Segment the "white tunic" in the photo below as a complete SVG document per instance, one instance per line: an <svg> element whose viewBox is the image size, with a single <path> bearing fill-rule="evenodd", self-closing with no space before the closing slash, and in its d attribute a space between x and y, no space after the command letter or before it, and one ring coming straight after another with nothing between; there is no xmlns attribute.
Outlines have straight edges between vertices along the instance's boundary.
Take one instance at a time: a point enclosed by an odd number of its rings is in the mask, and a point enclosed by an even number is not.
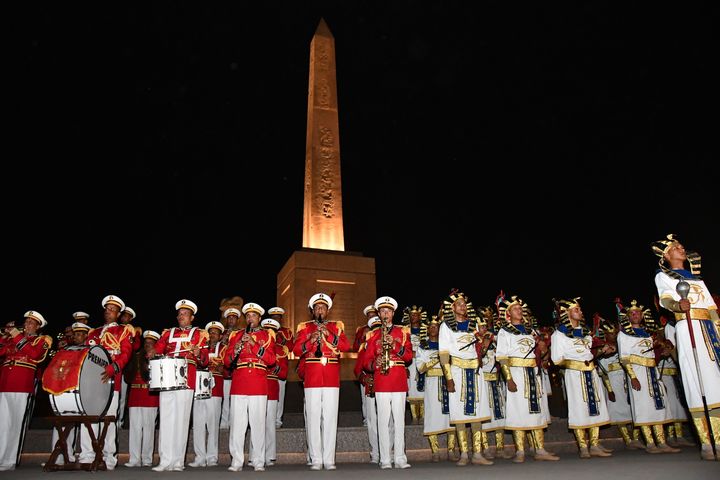
<svg viewBox="0 0 720 480"><path fill-rule="evenodd" d="M665 389L659 378L659 373L654 365L653 339L649 337L632 336L621 331L617 338L618 350L621 362L627 365L627 369L632 369L641 386L640 391L629 388L633 421L636 426L661 424L669 421L665 398L666 394ZM643 362L649 362L648 365L642 365ZM654 377L655 385L651 382Z"/></svg>
<svg viewBox="0 0 720 480"><path fill-rule="evenodd" d="M596 370L583 371L565 367L564 383L568 405L568 428L572 429L585 428L604 425L609 423L609 416L600 380ZM551 359L556 365L563 366L564 361L585 363L585 361L592 362L593 355L590 349L592 341L591 336L587 335L582 338L568 337L558 329L553 333L551 341Z"/></svg>
<svg viewBox="0 0 720 480"><path fill-rule="evenodd" d="M693 332L706 401L709 409L720 408L720 367L714 351L710 347L709 336L720 338L720 333L715 325L709 321L701 321L693 318L692 322ZM686 399L688 407L691 412L702 412L704 409L688 326L686 320L678 320L675 326L675 338L678 354L678 360ZM692 309L718 310L708 289L702 280L685 279L692 286L688 298ZM679 281L660 271L655 278L659 299L671 298L676 301L681 300L676 291L676 287Z"/></svg>
<svg viewBox="0 0 720 480"><path fill-rule="evenodd" d="M547 427L546 416L542 409L542 398L543 394L541 378L538 374L537 366L528 367L520 366L510 366L511 375L517 387L516 392L506 391L506 418L504 428L510 430L523 430L543 428ZM496 357L499 362L503 363L507 362L511 365L513 361L535 363L535 342L532 336L528 334L515 334L501 328L497 337L497 348ZM535 395L531 395L532 389L536 390Z"/></svg>
<svg viewBox="0 0 720 480"><path fill-rule="evenodd" d="M478 365L477 353L473 345L463 350L461 348L473 341L475 337L472 332L451 330L445 322L440 325L439 340L439 349L441 354L446 353L450 355L452 364L451 369L452 375L455 385L455 392L449 392L450 410L450 424L456 424L489 421L492 415L487 402L487 390L483 374L478 374L479 368L475 367L475 373L472 382L475 386L471 389L468 380L468 369L464 369L458 366L459 363ZM470 401L468 395L474 395L474 402Z"/></svg>
<svg viewBox="0 0 720 480"><path fill-rule="evenodd" d="M425 375L424 402L424 435L431 435L444 433L455 430L450 426L449 419L449 414L442 413L442 404L443 400L442 389L442 383L443 373L439 362L438 351L434 350L424 349L419 346L416 352L416 364L421 370L426 365L432 365Z"/></svg>
<svg viewBox="0 0 720 480"><path fill-rule="evenodd" d="M408 387L407 400L421 402L424 397L423 392L418 390L417 386L418 374L416 366L416 359L417 350L419 347L420 339L419 334L411 333L410 336L413 352L413 358L408 368L409 375L408 376Z"/></svg>
<svg viewBox="0 0 720 480"><path fill-rule="evenodd" d="M623 425L632 422L632 413L628 393L628 387L625 373L620 363L619 355L616 353L611 356L605 358L601 358L599 361L608 373L609 381L615 395L615 402L607 401L608 408L611 424L616 425Z"/></svg>
<svg viewBox="0 0 720 480"><path fill-rule="evenodd" d="M683 404L684 399L681 399L681 390L678 389L678 382L682 381L679 374L679 370L677 364L671 356L662 360L658 366L659 371L667 392L667 405L669 417L673 422L683 422L689 419L687 411ZM665 338L671 341L675 346L675 327L668 323L665 327Z"/></svg>
<svg viewBox="0 0 720 480"><path fill-rule="evenodd" d="M488 349L482 360L483 361L482 370L488 394L487 400L492 416L490 422L483 423L482 428L483 431L491 431L503 429L505 424L506 410L505 399L506 401L506 386L501 372L498 366L496 366L496 347Z"/></svg>

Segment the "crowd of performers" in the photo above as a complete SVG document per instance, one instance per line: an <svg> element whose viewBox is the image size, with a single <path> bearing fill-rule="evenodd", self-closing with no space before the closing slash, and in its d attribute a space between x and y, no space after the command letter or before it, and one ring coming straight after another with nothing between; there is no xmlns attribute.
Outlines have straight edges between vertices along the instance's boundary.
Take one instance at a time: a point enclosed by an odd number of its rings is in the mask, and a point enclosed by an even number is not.
<svg viewBox="0 0 720 480"><path fill-rule="evenodd" d="M406 403L414 423L423 423L434 463L441 461L440 435L447 435L447 457L458 465L492 465L496 457L524 463L527 447L535 461L556 461L560 458L545 448L544 432L551 421L547 398L553 393L549 374L557 377L567 403L568 427L574 433L580 458L607 457L613 453L600 442L600 426L616 425L627 447L653 454L680 452L679 447L696 445L683 436L683 423L692 422L703 460L720 460L714 449L720 441L720 322L716 303L699 274L699 255L687 252L672 235L651 245L660 260L656 278L658 315L634 301L616 300L617 317L607 321L597 314L587 323L579 298L555 300L554 326L540 326L528 305L518 296L498 295L493 305L476 308L465 293L453 288L435 316L418 306L406 307L398 316L398 301L385 295L363 309L368 323L358 328L350 345L342 322L331 317L333 296L318 292L308 300L311 320L298 324L295 333L283 325L285 312L279 306L266 310L255 302L223 309L222 321L211 321L202 328L192 325L199 307L187 298L176 302L177 325L160 333L133 326L135 312L115 294L102 299L104 325L91 329L88 314L77 311L59 346L40 332L48 323L38 311L26 311L24 325L6 324L0 342L0 415L8 423L0 432L0 470L13 470L17 464L43 367L58 349L102 344L112 359L97 381L114 383L109 411L120 423L127 404L129 432L129 467L151 467L155 471L183 471L192 416L194 460L186 465L198 468L218 465L218 430L229 427L230 472L243 470L246 431L250 428L248 466L259 472L276 462L275 433L282 420L289 357L298 358L297 373L303 385L308 467L313 470L334 470L342 352L356 351L355 366L370 449L369 461L383 468L409 468L404 442ZM187 387L156 391L151 386L151 362L160 358L184 358L187 362ZM95 453L87 427L78 425L68 443L74 447L57 462L92 463ZM116 423L107 429L103 453L104 466L112 471L117 465ZM214 380L211 395L197 396L196 371L210 372ZM158 463L154 464L156 422L159 416ZM506 432L512 435L514 449L505 449Z"/></svg>

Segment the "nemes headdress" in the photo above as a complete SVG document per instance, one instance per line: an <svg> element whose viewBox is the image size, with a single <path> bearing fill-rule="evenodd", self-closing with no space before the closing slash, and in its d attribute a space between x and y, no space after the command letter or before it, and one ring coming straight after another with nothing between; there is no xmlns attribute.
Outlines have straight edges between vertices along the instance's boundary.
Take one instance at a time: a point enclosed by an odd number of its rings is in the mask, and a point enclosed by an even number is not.
<svg viewBox="0 0 720 480"><path fill-rule="evenodd" d="M429 340L428 335L428 327L431 325L440 325L441 321L437 315L432 315L429 321L427 320L427 316L423 317L421 322L419 338L420 338L420 346L425 349L427 349Z"/></svg>
<svg viewBox="0 0 720 480"><path fill-rule="evenodd" d="M529 313L529 309L527 305L523 300L516 296L511 296L509 300L501 298L497 305L499 318L500 318L504 328L512 333L518 334L520 333L516 327L511 324L510 317L510 309L516 305L520 306L522 311L523 321L524 326L531 328Z"/></svg>
<svg viewBox="0 0 720 480"><path fill-rule="evenodd" d="M468 331L474 332L478 323L482 323L482 320L478 318L478 316L472 304L465 294L454 288L451 291L447 298L443 300L442 311L442 322L446 323L453 331L457 331L457 320L452 309L455 302L462 298L467 303L467 315L470 323L469 326Z"/></svg>
<svg viewBox="0 0 720 480"><path fill-rule="evenodd" d="M555 306L556 312L559 317L558 324L564 326L566 331L565 335L569 337L573 337L573 327L568 314L568 310L575 307L580 307L580 303L581 297L575 297L570 300L561 299L559 300L553 299ZM579 325L582 329L583 336L592 334L582 321Z"/></svg>
<svg viewBox="0 0 720 480"><path fill-rule="evenodd" d="M681 275L673 271L666 263L664 255L674 244L679 242L675 234L668 234L665 239L653 242L651 245L652 250L659 258L659 266L662 271L672 278L679 280L684 278ZM701 279L701 256L696 252L691 252L686 250L686 254L690 267L691 273L697 277L697 279Z"/></svg>
<svg viewBox="0 0 720 480"><path fill-rule="evenodd" d="M491 306L485 306L480 309L480 313L484 323L487 327L488 331L495 334L498 331L495 329L500 327L502 323L498 317L497 311Z"/></svg>
<svg viewBox="0 0 720 480"><path fill-rule="evenodd" d="M618 318L620 326L625 333L631 336L637 336L633 328L629 318L629 313L632 311L638 311L642 312L644 327L647 332L651 333L658 329L659 327L652 314L650 309L638 304L637 300L632 300L629 307L625 308L618 308Z"/></svg>
<svg viewBox="0 0 720 480"><path fill-rule="evenodd" d="M427 312L420 306L412 305L414 306L406 306L403 310L403 315L401 321L401 325L410 325L410 313L419 313L420 315L421 323L425 323L427 320Z"/></svg>

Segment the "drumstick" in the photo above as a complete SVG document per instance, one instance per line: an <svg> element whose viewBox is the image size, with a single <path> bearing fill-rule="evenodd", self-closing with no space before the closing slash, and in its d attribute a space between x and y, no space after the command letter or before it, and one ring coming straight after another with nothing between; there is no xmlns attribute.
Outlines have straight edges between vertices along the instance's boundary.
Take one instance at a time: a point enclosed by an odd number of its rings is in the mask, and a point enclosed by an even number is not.
<svg viewBox="0 0 720 480"><path fill-rule="evenodd" d="M173 352L173 354L185 352L191 351L193 349L191 348L186 348L188 349L183 349L176 351L178 352ZM201 349L209 348L208 347L207 345L205 346L198 347Z"/></svg>

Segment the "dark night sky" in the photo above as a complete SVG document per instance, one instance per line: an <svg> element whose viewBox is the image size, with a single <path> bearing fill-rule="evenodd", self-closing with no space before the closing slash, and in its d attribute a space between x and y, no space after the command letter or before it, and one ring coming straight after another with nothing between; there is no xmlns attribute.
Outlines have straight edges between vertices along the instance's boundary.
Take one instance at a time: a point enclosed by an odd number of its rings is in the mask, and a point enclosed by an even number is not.
<svg viewBox="0 0 720 480"><path fill-rule="evenodd" d="M703 255L706 281L713 292L720 290L720 251L717 232L717 53L711 11L685 5L543 2L290 2L259 8L252 2L184 7L172 2L78 6L66 3L24 4L9 14L15 33L7 66L6 168L13 163L18 171L4 173L5 319L20 319L26 309L37 309L51 322L51 330L71 322L71 313L82 308L101 323L101 298L116 293L138 312L139 325L160 328L175 325L174 302L187 297L199 304L198 324L216 319L219 299L237 294L268 307L274 305L276 274L301 243L309 44L320 17L326 18L336 42L346 249L376 258L378 293L392 295L402 304L421 304L433 310L453 286L463 289L477 305L491 303L500 289L523 297L543 321L549 319L552 297L584 296L587 316L596 310L611 316L615 295L651 302L656 261L648 245L671 231Z"/></svg>

